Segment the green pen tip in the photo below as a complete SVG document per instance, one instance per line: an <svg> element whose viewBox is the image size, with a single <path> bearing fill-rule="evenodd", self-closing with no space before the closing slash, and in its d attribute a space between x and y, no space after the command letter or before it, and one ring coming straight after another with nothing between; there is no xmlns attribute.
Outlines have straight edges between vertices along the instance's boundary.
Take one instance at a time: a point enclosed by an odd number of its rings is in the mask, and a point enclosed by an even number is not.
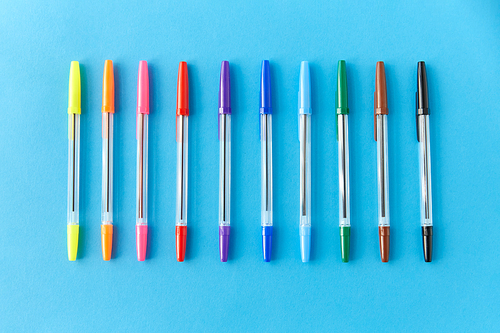
<svg viewBox="0 0 500 333"><path fill-rule="evenodd" d="M350 245L350 227L340 227L340 232L341 250L341 254L342 262L346 263L349 261Z"/></svg>

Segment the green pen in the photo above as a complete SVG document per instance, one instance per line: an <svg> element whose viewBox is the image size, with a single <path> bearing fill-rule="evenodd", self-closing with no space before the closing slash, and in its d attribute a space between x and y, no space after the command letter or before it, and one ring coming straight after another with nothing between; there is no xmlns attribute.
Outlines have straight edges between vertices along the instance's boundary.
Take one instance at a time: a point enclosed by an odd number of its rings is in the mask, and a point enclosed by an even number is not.
<svg viewBox="0 0 500 333"><path fill-rule="evenodd" d="M349 112L347 94L347 88L346 65L344 60L339 60L338 65L337 90L336 95L336 114L338 150L339 182L339 222L340 236L341 254L342 262L348 262L350 249L350 200L349 177L349 151L348 128L348 116Z"/></svg>

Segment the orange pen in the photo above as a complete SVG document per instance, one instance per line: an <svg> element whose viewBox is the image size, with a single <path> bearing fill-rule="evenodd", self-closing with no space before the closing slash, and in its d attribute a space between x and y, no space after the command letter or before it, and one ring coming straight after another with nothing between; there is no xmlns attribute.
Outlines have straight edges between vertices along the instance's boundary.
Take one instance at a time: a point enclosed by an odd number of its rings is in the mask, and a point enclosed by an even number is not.
<svg viewBox="0 0 500 333"><path fill-rule="evenodd" d="M114 104L114 85L113 64L111 60L106 60L104 68L103 81L102 114L102 182L101 227L101 239L103 260L107 261L111 259L113 236L113 117L115 109Z"/></svg>

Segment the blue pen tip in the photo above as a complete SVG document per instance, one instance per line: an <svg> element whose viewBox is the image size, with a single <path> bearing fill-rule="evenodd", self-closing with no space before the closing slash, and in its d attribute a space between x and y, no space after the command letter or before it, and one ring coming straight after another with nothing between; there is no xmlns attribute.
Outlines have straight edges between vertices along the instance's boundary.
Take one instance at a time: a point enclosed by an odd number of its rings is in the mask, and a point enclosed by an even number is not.
<svg viewBox="0 0 500 333"><path fill-rule="evenodd" d="M270 262L271 258L272 237L272 226L265 226L267 227L262 227L262 231L263 251L263 260L266 262Z"/></svg>

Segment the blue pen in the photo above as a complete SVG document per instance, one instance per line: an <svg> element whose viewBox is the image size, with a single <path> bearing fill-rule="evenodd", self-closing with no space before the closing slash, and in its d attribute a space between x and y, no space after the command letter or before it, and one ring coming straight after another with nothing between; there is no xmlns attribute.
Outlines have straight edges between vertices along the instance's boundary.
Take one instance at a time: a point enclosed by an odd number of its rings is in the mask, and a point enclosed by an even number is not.
<svg viewBox="0 0 500 333"><path fill-rule="evenodd" d="M307 61L301 61L298 100L299 128L300 156L300 221L299 228L301 252L302 262L308 262L310 257L311 237L311 116L312 112L311 105L311 89L309 65Z"/></svg>
<svg viewBox="0 0 500 333"><path fill-rule="evenodd" d="M263 60L261 68L260 99L260 129L261 151L261 192L262 196L261 205L261 218L263 253L263 258L265 262L270 262L271 256L272 233L273 219L273 174L272 151L272 116L271 93L271 88L269 64L269 60Z"/></svg>

